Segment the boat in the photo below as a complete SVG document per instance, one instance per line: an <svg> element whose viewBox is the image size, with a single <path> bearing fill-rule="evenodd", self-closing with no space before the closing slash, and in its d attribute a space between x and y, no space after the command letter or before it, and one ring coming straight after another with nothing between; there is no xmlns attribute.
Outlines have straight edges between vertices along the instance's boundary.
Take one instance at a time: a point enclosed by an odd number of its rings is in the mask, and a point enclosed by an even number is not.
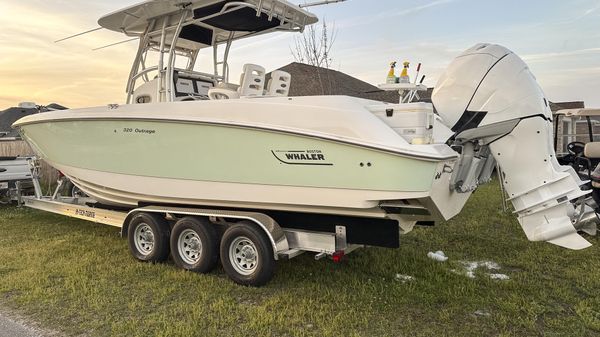
<svg viewBox="0 0 600 337"><path fill-rule="evenodd" d="M14 124L38 156L67 176L78 188L104 206L133 208L143 205L171 205L259 211L270 215L287 227L297 226L309 229L339 221L355 224L355 243L384 245L389 238L368 238L372 226L395 224L403 234L417 225L427 225L456 216L479 185L488 182L497 166L501 169L502 183L529 240L546 241L572 249L582 249L591 245L577 231L596 214L586 203L589 192L579 189L583 183L571 168L559 165L551 145L552 117L546 97L525 63L507 48L492 44L478 44L457 57L440 79L432 96L433 104L409 100L423 85L407 83L382 85L383 90L396 90L406 95L396 104L343 96L288 97L293 78L283 71L274 71L268 81L263 66L245 64L239 85L232 83L228 64L231 48L238 40L275 32L301 32L319 19L301 7L282 0L217 1L213 0L152 0L107 15L98 20L101 27L139 39L139 46L126 87L127 104L46 112L22 118ZM195 70L200 50L213 49L212 74Z"/></svg>

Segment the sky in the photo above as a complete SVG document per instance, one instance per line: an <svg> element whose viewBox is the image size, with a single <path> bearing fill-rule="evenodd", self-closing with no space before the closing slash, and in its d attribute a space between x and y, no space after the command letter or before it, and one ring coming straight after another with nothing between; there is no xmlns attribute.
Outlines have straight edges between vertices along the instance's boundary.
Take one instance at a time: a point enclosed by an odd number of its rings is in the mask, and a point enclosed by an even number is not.
<svg viewBox="0 0 600 337"><path fill-rule="evenodd" d="M585 100L587 107L600 107L600 0L506 0L500 1L478 0L349 0L342 3L311 8L319 18L335 26L337 38L333 47L333 68L373 84L384 83L391 61L410 61L423 64L422 73L427 75L425 83L433 87L448 64L464 50L480 42L496 43L506 46L523 58L537 78L549 99L553 101ZM140 0L0 0L0 110L27 100L43 105L54 102L73 108L124 102L126 81L137 46L136 41L97 51L91 49L127 39L118 33L100 31L60 43L53 43L58 39L97 27L97 19L103 15L136 3ZM294 61L290 51L297 33L276 33L235 42L230 56L231 74L238 74L245 63L257 63L271 71ZM198 62L212 62L203 56ZM304 1L292 0L296 4Z"/></svg>

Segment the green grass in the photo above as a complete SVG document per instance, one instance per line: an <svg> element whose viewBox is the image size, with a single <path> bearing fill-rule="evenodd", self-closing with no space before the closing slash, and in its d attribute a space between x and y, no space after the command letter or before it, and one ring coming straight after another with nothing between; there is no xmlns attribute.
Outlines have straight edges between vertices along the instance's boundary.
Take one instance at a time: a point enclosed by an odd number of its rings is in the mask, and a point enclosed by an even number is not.
<svg viewBox="0 0 600 337"><path fill-rule="evenodd" d="M4 206L0 207L0 304L34 318L49 327L70 335L111 336L600 336L600 239L593 237L588 239L596 245L584 251L571 251L548 244L528 242L514 217L501 211L501 201L496 182L481 188L472 198L459 217L432 228L420 228L401 238L401 248L395 250L372 248L359 250L351 254L344 263L337 265L327 260L315 261L310 254L279 263L276 278L265 287L257 289L238 286L228 280L221 268L208 275L198 275L177 269L171 262L157 265L138 263L129 254L126 240L119 237L117 229L23 208ZM461 260L475 261L492 260L503 266L499 272L511 276L510 281L493 281L478 270L476 280L451 272L461 268ZM428 251L443 250L451 259L445 263L436 262L425 257ZM395 279L396 273L414 276L416 281L403 283ZM475 315L478 310L490 315Z"/></svg>

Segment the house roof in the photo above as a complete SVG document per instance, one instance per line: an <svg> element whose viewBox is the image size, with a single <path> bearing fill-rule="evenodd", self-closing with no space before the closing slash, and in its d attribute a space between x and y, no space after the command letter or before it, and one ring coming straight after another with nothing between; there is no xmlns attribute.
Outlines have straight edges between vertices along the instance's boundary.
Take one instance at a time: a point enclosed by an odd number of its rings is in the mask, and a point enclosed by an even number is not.
<svg viewBox="0 0 600 337"><path fill-rule="evenodd" d="M583 101L572 101L570 102L550 102L550 107L553 113L555 113L560 110L573 109L580 109L585 108L585 105Z"/></svg>
<svg viewBox="0 0 600 337"><path fill-rule="evenodd" d="M395 103L399 102L399 95L395 92L387 92L380 89L375 86L344 73L335 70L323 68L301 63L295 62L278 69L292 74L292 79L289 96L305 96L328 95L343 95L388 102Z"/></svg>
<svg viewBox="0 0 600 337"><path fill-rule="evenodd" d="M600 116L600 109L590 109L580 108L582 109L576 108L578 109L568 109L560 110L556 112L557 115L574 116Z"/></svg>
<svg viewBox="0 0 600 337"><path fill-rule="evenodd" d="M51 110L63 110L68 109L60 104L52 103L46 106L41 106L37 108L27 108L13 107L0 112L0 138L8 138L19 137L19 133L17 129L12 129L12 124L21 118L30 115L41 112L45 112Z"/></svg>
<svg viewBox="0 0 600 337"><path fill-rule="evenodd" d="M6 110L0 112L0 138L5 137L16 137L20 135L17 130L11 128L11 126L14 122L23 117L34 114L39 112L38 108L29 109L13 107Z"/></svg>

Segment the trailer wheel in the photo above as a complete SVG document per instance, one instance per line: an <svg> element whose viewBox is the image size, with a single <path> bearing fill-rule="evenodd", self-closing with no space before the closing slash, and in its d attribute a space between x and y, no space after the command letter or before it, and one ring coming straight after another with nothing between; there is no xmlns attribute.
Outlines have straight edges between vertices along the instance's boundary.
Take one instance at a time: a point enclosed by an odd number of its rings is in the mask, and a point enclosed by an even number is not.
<svg viewBox="0 0 600 337"><path fill-rule="evenodd" d="M129 224L128 231L128 241L130 250L133 256L137 259L144 262L162 262L166 260L169 254L169 227L164 218L157 214L143 213L139 213L133 217Z"/></svg>
<svg viewBox="0 0 600 337"><path fill-rule="evenodd" d="M178 221L175 225L171 234L170 244L171 248L171 254L176 265L187 270L200 273L206 273L212 270L216 266L218 259L218 248L217 235L214 226L204 218L187 217Z"/></svg>
<svg viewBox="0 0 600 337"><path fill-rule="evenodd" d="M63 189L64 192L67 197L74 197L72 198L81 197L87 197L87 195L70 181L69 182L68 180Z"/></svg>
<svg viewBox="0 0 600 337"><path fill-rule="evenodd" d="M225 271L230 278L238 284L257 287L266 284L272 279L275 267L275 261L272 246L265 233L250 222L243 221L227 229L222 238L220 251L221 253L221 262Z"/></svg>

